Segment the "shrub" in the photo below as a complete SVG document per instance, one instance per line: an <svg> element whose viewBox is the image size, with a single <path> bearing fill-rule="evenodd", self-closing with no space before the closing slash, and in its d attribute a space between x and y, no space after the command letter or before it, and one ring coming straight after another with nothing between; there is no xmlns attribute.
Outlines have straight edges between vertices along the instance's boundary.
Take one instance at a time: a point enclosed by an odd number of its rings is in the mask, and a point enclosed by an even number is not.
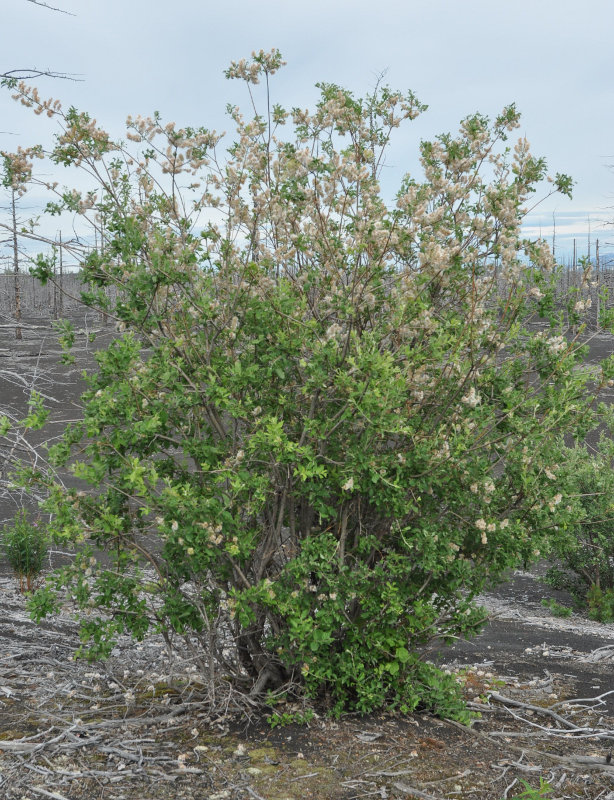
<svg viewBox="0 0 614 800"><path fill-rule="evenodd" d="M553 551L559 563L552 566L546 574L546 579L553 587L569 590L579 604L589 608L589 616L608 623L614 615L614 498L614 474L612 470L613 445L604 438L598 449L584 447L564 448L561 453L562 472L569 489L566 510L568 518L563 520L553 540Z"/></svg>
<svg viewBox="0 0 614 800"><path fill-rule="evenodd" d="M504 143L520 118L512 105L492 123L480 114L465 118L457 134L420 144L423 179L404 178L394 202L388 203L379 182L391 133L425 108L413 97L381 87L363 100L333 84L320 84L321 98L314 112L276 107L246 122L237 108L229 109L238 135L224 155L219 136L204 128L179 128L155 118L129 120L127 137L135 149L114 141L86 114L45 101L21 85L16 94L27 105L49 111L64 126L50 157L55 163L86 167L98 180L89 193L65 192L48 207L52 213L71 210L95 225L105 244L82 258L86 303L116 317L121 335L97 356L98 366L83 397L84 421L70 426L51 457L92 487L86 492L48 485L55 537L78 544L77 559L37 593L33 607L37 618L53 611L67 594L89 613L83 620L84 647L94 656L107 654L118 632L182 634L198 655L212 692L222 678L256 699L283 688L326 700L334 711L425 707L466 720L455 681L424 660L430 642L472 635L485 620L474 597L508 567L535 556L560 513L563 484L542 479L564 434L581 435L594 422L576 343L560 330L532 335L522 320L548 308L554 265L546 244L521 239L522 207L545 174L545 162L532 156L523 138L511 149ZM277 51L232 65L227 76L266 85L282 61ZM87 544L106 550L112 566L97 563ZM52 277L53 261L39 257L37 275ZM568 194L571 182L558 174L554 187ZM109 286L118 289L116 305L107 298Z"/></svg>
<svg viewBox="0 0 614 800"><path fill-rule="evenodd" d="M4 526L0 535L3 549L11 567L19 581L20 592L31 591L34 587L36 578L40 575L48 548L48 541L46 531L39 521L29 522L25 511L21 510L17 514L12 525Z"/></svg>
<svg viewBox="0 0 614 800"><path fill-rule="evenodd" d="M579 610L585 606L587 586L585 582L579 576L570 569L562 568L559 562L549 566L543 578L544 582L555 589L567 591L572 595L575 607ZM555 551L559 551L558 546Z"/></svg>
<svg viewBox="0 0 614 800"><path fill-rule="evenodd" d="M614 589L610 588L603 590L595 584L592 584L587 591L586 600L589 610L588 614L591 619L605 623L610 623L614 622Z"/></svg>

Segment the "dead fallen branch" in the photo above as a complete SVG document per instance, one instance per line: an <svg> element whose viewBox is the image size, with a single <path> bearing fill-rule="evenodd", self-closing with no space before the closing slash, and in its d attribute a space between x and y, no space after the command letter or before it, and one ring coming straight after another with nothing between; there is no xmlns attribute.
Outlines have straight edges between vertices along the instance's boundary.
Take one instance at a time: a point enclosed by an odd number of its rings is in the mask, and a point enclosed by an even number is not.
<svg viewBox="0 0 614 800"><path fill-rule="evenodd" d="M538 729L552 736L560 736L606 740L614 740L614 729L589 726L580 726L548 708L506 697L491 691L490 698L505 707L508 712L517 719L521 719L525 724ZM560 728L547 727L514 713L511 708L519 708L532 713L549 717L561 726Z"/></svg>

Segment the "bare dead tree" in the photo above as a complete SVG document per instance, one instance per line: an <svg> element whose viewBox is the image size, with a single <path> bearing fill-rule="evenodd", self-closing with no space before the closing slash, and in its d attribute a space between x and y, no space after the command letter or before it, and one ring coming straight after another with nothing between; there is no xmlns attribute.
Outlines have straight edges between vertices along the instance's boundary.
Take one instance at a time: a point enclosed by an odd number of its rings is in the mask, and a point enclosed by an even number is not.
<svg viewBox="0 0 614 800"><path fill-rule="evenodd" d="M17 225L16 200L16 192L14 187L11 192L12 241L13 255L14 290L15 306L15 318L16 322L15 333L15 338L19 340L22 339L21 317L21 298L19 276L19 255Z"/></svg>

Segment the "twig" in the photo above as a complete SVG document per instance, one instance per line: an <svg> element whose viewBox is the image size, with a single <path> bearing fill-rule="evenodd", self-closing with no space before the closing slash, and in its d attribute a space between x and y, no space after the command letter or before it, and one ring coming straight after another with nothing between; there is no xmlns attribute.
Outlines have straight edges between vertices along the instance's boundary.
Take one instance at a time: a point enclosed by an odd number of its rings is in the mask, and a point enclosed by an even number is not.
<svg viewBox="0 0 614 800"><path fill-rule="evenodd" d="M262 796L257 793L249 786L244 786L246 787L242 787L253 797L257 799L255 800L266 800Z"/></svg>
<svg viewBox="0 0 614 800"><path fill-rule="evenodd" d="M399 782L395 782L393 785L396 789L406 794L415 796L421 800L442 800L434 796L425 792L419 790L415 788Z"/></svg>
<svg viewBox="0 0 614 800"><path fill-rule="evenodd" d="M434 784L451 780L458 780L471 774L471 769L466 769L463 773L457 774L441 778L436 780L424 782L423 780L422 785L424 786L429 786Z"/></svg>
<svg viewBox="0 0 614 800"><path fill-rule="evenodd" d="M50 792L44 789L37 787L30 786L29 791L35 792L42 795L53 799L54 800L69 800L65 796L56 791Z"/></svg>
<svg viewBox="0 0 614 800"><path fill-rule="evenodd" d="M72 73L66 73L56 72L49 70L40 70L36 68L25 68L23 69L15 69L0 73L0 79L5 78L11 80L31 80L36 78L45 77L83 82L83 78L77 77Z"/></svg>
<svg viewBox="0 0 614 800"><path fill-rule="evenodd" d="M52 6L42 0L27 0L27 2L46 8L50 10L72 16L77 16L73 13L60 8Z"/></svg>
<svg viewBox="0 0 614 800"><path fill-rule="evenodd" d="M318 776L321 773L318 771L310 773L300 775L290 779L289 780L288 782L293 782L301 780L312 777Z"/></svg>
<svg viewBox="0 0 614 800"><path fill-rule="evenodd" d="M595 697L570 699L556 703L549 707L552 709L567 705L576 705L582 703L596 703L596 705L604 705L603 698L612 694L614 694L614 690L609 690Z"/></svg>

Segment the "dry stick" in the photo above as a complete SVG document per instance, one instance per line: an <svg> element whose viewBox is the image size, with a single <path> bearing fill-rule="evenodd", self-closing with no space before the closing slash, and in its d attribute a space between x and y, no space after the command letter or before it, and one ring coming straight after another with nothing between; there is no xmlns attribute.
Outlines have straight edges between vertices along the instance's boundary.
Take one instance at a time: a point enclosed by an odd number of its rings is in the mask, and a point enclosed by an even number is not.
<svg viewBox="0 0 614 800"><path fill-rule="evenodd" d="M603 705L603 698L609 695L614 694L614 690L609 690L595 697L571 699L558 702L549 707L552 709L566 705L577 704L591 702L595 703L598 705ZM614 645L607 645L609 646L600 648L592 652L599 652L600 650L611 649Z"/></svg>
<svg viewBox="0 0 614 800"><path fill-rule="evenodd" d="M467 776L471 774L471 769L466 769L465 771L459 774L446 777L431 781L423 782L423 786L428 786L447 781L452 780L457 780Z"/></svg>
<svg viewBox="0 0 614 800"><path fill-rule="evenodd" d="M288 780L289 783L317 776L321 773L317 771L315 772L309 773L297 776Z"/></svg>
<svg viewBox="0 0 614 800"><path fill-rule="evenodd" d="M390 771L386 771L370 772L358 773L364 775L368 777L398 777L414 773L416 769L405 769L407 770ZM447 780L444 778L440 780Z"/></svg>
<svg viewBox="0 0 614 800"><path fill-rule="evenodd" d="M614 730L601 731L596 728L578 726L547 708L544 708L505 697L496 693L491 693L490 697L502 703L513 717L521 720L533 727L543 730L550 735L555 736L559 735L572 736L575 738L591 738L596 737L600 739L614 739ZM551 717L565 726L568 730L562 731L558 729L546 728L538 724L525 719L516 714L507 706L511 706L523 708L536 713Z"/></svg>
<svg viewBox="0 0 614 800"><path fill-rule="evenodd" d="M600 769L609 773L614 774L614 765L610 765L605 758L575 756L569 757L556 755L550 752L544 752L531 747L514 745L507 743L507 749L518 751L523 754L530 753L558 763L573 766L581 764L586 767ZM445 723L461 730L466 733L469 732L475 736L486 740L500 747L500 742L493 737L499 735L509 737L516 735L522 735L515 732L511 732L505 731L486 734L451 720L444 720ZM542 728L547 733L552 733L550 729ZM520 717L520 721L526 722L528 721ZM533 730L529 733L533 736ZM529 735L528 732L524 735Z"/></svg>
<svg viewBox="0 0 614 800"><path fill-rule="evenodd" d="M2 740L0 749L6 751L22 754L34 753L59 742L65 735L64 730L60 734L47 742L42 742L36 743L25 741L24 739L10 740ZM89 739L88 742L84 742L83 744L89 743Z"/></svg>
<svg viewBox="0 0 614 800"><path fill-rule="evenodd" d="M441 800L441 798L438 798L433 795L421 791L405 784L396 781L393 785L395 789L401 791L402 793L417 797L421 800Z"/></svg>
<svg viewBox="0 0 614 800"><path fill-rule="evenodd" d="M506 711L515 719L541 731L552 737L562 736L566 738L583 739L589 739L614 740L614 731L610 730L605 731L597 728L582 728L562 730L559 728L546 727L535 722L530 721L506 707ZM490 736L521 736L526 734L515 732L500 731L502 732L492 732Z"/></svg>
<svg viewBox="0 0 614 800"><path fill-rule="evenodd" d="M257 793L249 786L244 786L246 787L242 787L253 797L257 799L255 800L266 800L262 796Z"/></svg>
<svg viewBox="0 0 614 800"><path fill-rule="evenodd" d="M489 697L494 700L501 703L506 706L510 705L516 707L522 708L551 717L569 729L574 731L586 729L581 729L573 723L552 711L548 708L545 708L531 704L508 698L495 692L490 692Z"/></svg>
<svg viewBox="0 0 614 800"><path fill-rule="evenodd" d="M509 761L507 762L510 766L514 766L524 772L542 772L542 765L534 765L524 764L518 761Z"/></svg>
<svg viewBox="0 0 614 800"><path fill-rule="evenodd" d="M53 799L54 800L69 800L65 796L56 791L50 792L38 787L29 786L27 791L31 791Z"/></svg>

